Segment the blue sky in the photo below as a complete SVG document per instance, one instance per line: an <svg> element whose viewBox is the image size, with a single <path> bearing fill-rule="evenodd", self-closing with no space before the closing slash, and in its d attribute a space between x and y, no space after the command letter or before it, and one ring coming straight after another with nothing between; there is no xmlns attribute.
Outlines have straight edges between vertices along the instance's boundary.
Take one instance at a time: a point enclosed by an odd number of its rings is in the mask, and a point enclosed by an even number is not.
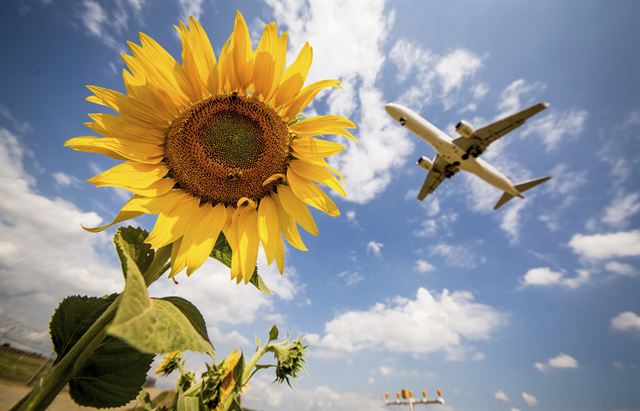
<svg viewBox="0 0 640 411"><path fill-rule="evenodd" d="M361 145L352 145L334 162L346 175L349 200L336 199L343 213L338 219L315 213L321 236L304 238L311 251L288 250L286 275L280 278L274 267L260 267L275 295L267 298L251 288L231 284L224 268L212 261L176 286L166 279L152 288L156 295L182 294L202 309L217 348L222 355L238 344L249 352L255 335L263 336L273 322L294 335L305 333L313 346L306 373L291 390L270 385L270 378L257 379L247 394L247 404L264 409L383 409L382 394L406 387L414 390L444 388L448 409L640 409L640 217L640 112L638 3L466 2L216 2L191 0L96 2L92 1L11 1L0 4L0 279L1 283L0 326L15 340L46 349L46 324L58 300L69 294L99 295L122 288L109 234L90 235L78 226L111 219L126 197L125 192L96 188L83 181L113 163L101 157L71 152L62 146L69 137L90 134L82 123L101 109L85 101L87 83L122 90L120 52L139 30L149 34L179 59L179 41L171 26L189 14L198 16L217 52L232 29L234 10L241 9L255 37L269 20L289 29L291 55L307 40L315 48L310 80L340 78L344 88L323 95L310 111L344 114L356 120ZM392 122L383 110L385 102L402 102L448 132L463 118L477 127L538 101L548 101L552 107L493 146L482 156L516 181L551 174L554 179L497 212L491 210L500 193L474 178L459 174L421 204L414 199L425 173L414 164L419 155L433 156L433 150ZM149 228L152 218L139 222Z"/></svg>

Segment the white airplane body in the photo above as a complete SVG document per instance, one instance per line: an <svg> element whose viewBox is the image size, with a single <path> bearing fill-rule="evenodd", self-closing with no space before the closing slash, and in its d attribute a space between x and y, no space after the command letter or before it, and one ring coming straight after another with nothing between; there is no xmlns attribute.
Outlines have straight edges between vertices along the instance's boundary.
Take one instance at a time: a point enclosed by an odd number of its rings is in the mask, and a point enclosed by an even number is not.
<svg viewBox="0 0 640 411"><path fill-rule="evenodd" d="M418 195L418 200L423 200L429 194L435 190L444 179L452 177L457 171L462 170L472 173L488 183L504 192L504 193L494 208L498 209L513 197L523 198L523 192L548 180L549 176L516 185L508 178L484 160L477 158L491 143L524 123L528 118L549 106L544 103L540 103L513 115L477 130L473 129L470 125L463 121L459 122L456 129L462 136L454 140L441 130L413 111L398 104L391 103L384 106L391 117L420 137L434 148L437 154L433 161L423 156L418 161L418 166L430 171Z"/></svg>

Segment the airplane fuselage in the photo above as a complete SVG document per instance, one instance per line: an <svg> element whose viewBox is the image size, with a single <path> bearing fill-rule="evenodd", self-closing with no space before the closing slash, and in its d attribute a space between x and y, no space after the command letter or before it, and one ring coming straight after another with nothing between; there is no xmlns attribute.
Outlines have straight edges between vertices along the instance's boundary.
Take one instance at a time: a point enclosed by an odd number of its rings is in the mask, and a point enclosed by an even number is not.
<svg viewBox="0 0 640 411"><path fill-rule="evenodd" d="M484 160L470 156L464 156L465 152L461 148L454 144L452 139L444 132L413 111L403 106L396 104L386 104L386 110L391 116L402 125L410 130L432 146L440 156L450 164L475 175L495 187L514 196L520 197L521 195L514 185L513 182ZM440 170L438 171L444 172L447 170Z"/></svg>

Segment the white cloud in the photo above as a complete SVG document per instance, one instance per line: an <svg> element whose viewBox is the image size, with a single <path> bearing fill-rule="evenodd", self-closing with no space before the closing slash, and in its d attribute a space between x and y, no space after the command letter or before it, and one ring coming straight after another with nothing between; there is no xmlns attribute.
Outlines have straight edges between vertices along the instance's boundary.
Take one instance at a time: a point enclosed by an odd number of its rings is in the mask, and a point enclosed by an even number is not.
<svg viewBox="0 0 640 411"><path fill-rule="evenodd" d="M561 353L556 356L549 359L545 362L538 362L534 363L534 368L538 369L541 373L547 371L549 367L556 368L578 368L579 364L577 360L573 357L565 353Z"/></svg>
<svg viewBox="0 0 640 411"><path fill-rule="evenodd" d="M386 378L390 377L393 373L393 371L390 367L384 366L380 366L378 370L379 374Z"/></svg>
<svg viewBox="0 0 640 411"><path fill-rule="evenodd" d="M579 365L577 360L571 356L563 353L562 353L554 357L549 359L547 364L551 367L558 368L578 368Z"/></svg>
<svg viewBox="0 0 640 411"><path fill-rule="evenodd" d="M486 360L486 354L485 354L482 352L478 352L474 353L471 359L474 361L483 361L485 358Z"/></svg>
<svg viewBox="0 0 640 411"><path fill-rule="evenodd" d="M456 222L458 218L458 214L455 212L448 212L438 215L438 218L428 218L423 221L418 228L413 232L415 236L422 238L435 236L436 234L445 235L451 231L450 226ZM439 212L440 209L438 200L434 198L435 201L430 202L428 207L427 214L432 217Z"/></svg>
<svg viewBox="0 0 640 411"><path fill-rule="evenodd" d="M331 162L345 175L347 183L348 201L366 203L381 193L391 181L394 170L404 164L413 147L405 130L393 123L384 110L385 99L379 87L379 78L385 59L383 47L394 21L395 12L387 10L384 2L373 2L364 7L356 2L290 2L269 0L275 19L288 27L290 43L289 55L296 53L307 39L314 50L314 61L309 76L309 82L326 78L336 78L343 81L343 89L330 92L328 100L329 111L348 116L360 126L356 133L360 140L360 144L349 143L349 148Z"/></svg>
<svg viewBox="0 0 640 411"><path fill-rule="evenodd" d="M540 267L531 269L522 277L521 281L524 286L547 286L558 285L573 289L577 288L589 282L591 278L590 272L586 270L577 270L577 275L573 277L566 277L563 272L554 271L548 267Z"/></svg>
<svg viewBox="0 0 640 411"><path fill-rule="evenodd" d="M361 273L357 272L344 271L338 274L338 278L342 279L347 287L355 286L364 280L364 276Z"/></svg>
<svg viewBox="0 0 640 411"><path fill-rule="evenodd" d="M397 79L400 83L406 81L411 74L415 71L420 71L424 72L426 68L430 66L434 58L429 50L423 48L417 44L404 39L399 39L394 45L390 51L389 56L392 62L395 66L397 70Z"/></svg>
<svg viewBox="0 0 640 411"><path fill-rule="evenodd" d="M527 96L533 94L539 94L546 89L546 85L538 82L534 83L528 83L523 79L517 79L511 83L502 91L498 108L501 112L497 116L498 118L506 116L514 113L525 108L525 105L531 104L533 101L532 97Z"/></svg>
<svg viewBox="0 0 640 411"><path fill-rule="evenodd" d="M463 49L456 49L443 57L435 66L435 70L441 80L443 92L445 96L455 90L459 90L464 81L474 75L478 69L482 67L482 59L469 50Z"/></svg>
<svg viewBox="0 0 640 411"><path fill-rule="evenodd" d="M181 16L180 18L184 21L188 21L189 16L192 16L198 20L199 20L203 13L203 0L178 0L181 12Z"/></svg>
<svg viewBox="0 0 640 411"><path fill-rule="evenodd" d="M445 55L440 56L424 48L418 44L401 38L394 45L389 54L392 62L398 71L397 75L399 82L404 82L411 76L411 83L397 101L419 111L436 97L440 99L447 111L457 100L457 96L467 80L471 79L482 66L482 59L474 53L466 49L458 48ZM469 89L472 95L479 100L489 90L484 82Z"/></svg>
<svg viewBox="0 0 640 411"><path fill-rule="evenodd" d="M423 273L431 272L431 271L435 270L435 267L427 261L423 259L418 259L415 264L415 265L414 269L418 272Z"/></svg>
<svg viewBox="0 0 640 411"><path fill-rule="evenodd" d="M300 288L295 281L297 274L294 268L285 265L285 275L280 275L274 264L268 266L262 249L260 249L258 260L258 269L263 280L274 294L270 296L263 294L251 285L237 284L229 279L229 269L220 263L210 259L195 273L191 277L177 276L179 285L167 280L155 282L150 288L150 294L159 296L174 295L180 296L190 301L200 309L209 326L221 323L234 324L248 324L258 320L282 322L283 318L274 308L275 301L274 297L287 301L293 300Z"/></svg>
<svg viewBox="0 0 640 411"><path fill-rule="evenodd" d="M604 217L602 221L607 224L614 227L622 227L626 225L629 219L640 211L640 193L630 193L624 196L617 196L606 209Z"/></svg>
<svg viewBox="0 0 640 411"><path fill-rule="evenodd" d="M489 91L489 85L486 83L479 83L477 84L471 88L471 92L474 99L478 100L483 98Z"/></svg>
<svg viewBox="0 0 640 411"><path fill-rule="evenodd" d="M9 121L11 125L17 133L22 135L30 133L34 130L30 123L17 119L9 109L4 105L0 104L0 115Z"/></svg>
<svg viewBox="0 0 640 411"><path fill-rule="evenodd" d="M511 407L511 411L519 411L521 410L515 407Z"/></svg>
<svg viewBox="0 0 640 411"><path fill-rule="evenodd" d="M506 403L510 402L510 400L508 396L504 391L500 390L499 390L494 393L495 400L496 399Z"/></svg>
<svg viewBox="0 0 640 411"><path fill-rule="evenodd" d="M537 398L533 395L526 392L522 392L521 394L524 402L529 408L533 408L537 406L538 402Z"/></svg>
<svg viewBox="0 0 640 411"><path fill-rule="evenodd" d="M56 184L60 187L65 187L76 186L80 184L80 180L76 177L65 173L60 171L53 173L53 177Z"/></svg>
<svg viewBox="0 0 640 411"><path fill-rule="evenodd" d="M374 240L368 242L366 247L368 251L373 253L376 257L381 257L381 251L384 246L384 244L379 242L377 242Z"/></svg>
<svg viewBox="0 0 640 411"><path fill-rule="evenodd" d="M233 347L245 347L249 344L249 340L242 335L238 332L234 330L228 333L223 333L219 328L215 327L207 327L208 333L211 340L214 344L217 350L220 350L220 346Z"/></svg>
<svg viewBox="0 0 640 411"><path fill-rule="evenodd" d="M557 272L552 270L548 267L541 267L539 268L535 268L528 271L523 278L523 283L526 285L542 285L559 284L563 276L562 272Z"/></svg>
<svg viewBox="0 0 640 411"><path fill-rule="evenodd" d="M620 331L640 332L640 316L634 312L628 311L620 313L610 320L610 326L613 330Z"/></svg>
<svg viewBox="0 0 640 411"><path fill-rule="evenodd" d="M320 385L314 388L306 388L297 386L293 389L284 384L274 384L272 375L267 370L252 380L249 388L243 398L243 405L253 409L266 409L282 411L341 411L345 410L380 411L385 410L384 403L379 397L366 392L348 391L338 391L325 385Z"/></svg>
<svg viewBox="0 0 640 411"><path fill-rule="evenodd" d="M429 254L442 257L447 265L460 268L473 269L486 262L486 258L472 250L470 246L462 245L456 245L445 243L440 243L429 248Z"/></svg>
<svg viewBox="0 0 640 411"><path fill-rule="evenodd" d="M572 237L568 245L572 248L573 252L585 258L592 259L609 259L619 257L637 256L640 255L640 230L631 230L633 231L589 235L577 234Z"/></svg>
<svg viewBox="0 0 640 411"><path fill-rule="evenodd" d="M507 210L503 213L502 218L500 224L500 228L506 233L509 240L511 244L517 243L519 239L520 230L521 226L521 213L528 203L525 201L519 201L509 206Z"/></svg>
<svg viewBox="0 0 640 411"><path fill-rule="evenodd" d="M102 5L101 2L94 0L83 0L78 17L81 23L89 34L97 38L110 48L118 52L123 51L125 42L116 40L127 28L130 15L132 12L140 25L142 24L143 16L142 9L147 0L139 0L117 1Z"/></svg>
<svg viewBox="0 0 640 411"><path fill-rule="evenodd" d="M96 213L83 211L71 202L58 198L49 198L36 193L36 179L23 168L25 149L23 143L6 129L0 129L0 199L0 213L3 217L0 221L0 277L2 285L2 304L6 312L25 324L30 324L34 327L46 327L46 317L42 313L50 313L62 298L71 294L103 294L116 291L122 286L122 276L109 259L102 254L103 247L111 248L109 238L103 234L91 234L82 230L81 224L92 226L100 224L101 219Z"/></svg>
<svg viewBox="0 0 640 411"><path fill-rule="evenodd" d="M560 200L558 203L560 207L566 207L572 204L576 199L575 192L588 183L587 172L584 170L579 171L570 169L567 164L559 164L552 169L549 173L553 178L545 184L545 192L551 196Z"/></svg>
<svg viewBox="0 0 640 411"><path fill-rule="evenodd" d="M348 210L345 214L347 221L357 228L360 228L360 224L357 218L357 215L355 210Z"/></svg>
<svg viewBox="0 0 640 411"><path fill-rule="evenodd" d="M581 134L584 128L588 113L584 110L571 109L571 110L562 112L556 111L537 119L532 120L522 133L523 138L530 135L536 135L540 137L545 145L547 153L553 151L562 141L568 137L576 137Z"/></svg>
<svg viewBox="0 0 640 411"><path fill-rule="evenodd" d="M396 297L388 304L378 303L367 310L345 312L325 324L325 334L322 340L322 348L344 353L370 349L392 352L425 353L441 351L459 356L466 352L465 342L470 341L480 341L489 339L493 333L507 322L506 315L490 306L475 302L472 294L465 291L450 292L446 289L440 294L419 287L415 300L400 297Z"/></svg>
<svg viewBox="0 0 640 411"><path fill-rule="evenodd" d="M605 264L604 268L608 271L613 272L619 274L623 276L632 277L638 275L638 270L633 266L629 264L622 263L615 261L610 261Z"/></svg>

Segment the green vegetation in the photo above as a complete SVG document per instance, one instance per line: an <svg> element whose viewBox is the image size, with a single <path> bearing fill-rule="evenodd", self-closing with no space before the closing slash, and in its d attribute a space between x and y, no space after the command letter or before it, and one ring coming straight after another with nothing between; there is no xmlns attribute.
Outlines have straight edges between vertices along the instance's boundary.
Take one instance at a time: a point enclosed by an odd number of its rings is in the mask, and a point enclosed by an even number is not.
<svg viewBox="0 0 640 411"><path fill-rule="evenodd" d="M0 347L0 380L6 380L25 384L43 364L47 359L36 354L29 353L10 347L4 345ZM49 369L51 366L50 364L45 368Z"/></svg>

